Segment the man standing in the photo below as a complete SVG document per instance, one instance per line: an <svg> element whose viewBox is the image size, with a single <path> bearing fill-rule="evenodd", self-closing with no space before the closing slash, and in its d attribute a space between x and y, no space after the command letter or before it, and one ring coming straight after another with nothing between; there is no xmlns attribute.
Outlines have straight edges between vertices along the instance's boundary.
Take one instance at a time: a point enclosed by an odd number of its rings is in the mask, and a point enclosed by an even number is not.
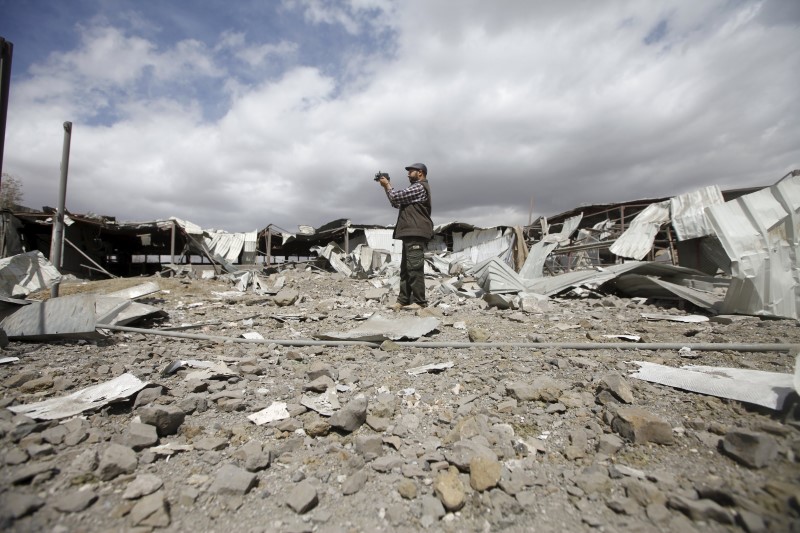
<svg viewBox="0 0 800 533"><path fill-rule="evenodd" d="M387 177L381 177L379 183L383 187L392 206L399 209L398 219L392 237L403 242L400 276L400 289L397 302L390 307L395 310L404 309L414 310L427 306L424 278L424 253L426 244L433 237L433 224L431 218L431 195L427 177L427 168L425 164L416 163L404 168L408 171L410 186L401 190L394 190Z"/></svg>

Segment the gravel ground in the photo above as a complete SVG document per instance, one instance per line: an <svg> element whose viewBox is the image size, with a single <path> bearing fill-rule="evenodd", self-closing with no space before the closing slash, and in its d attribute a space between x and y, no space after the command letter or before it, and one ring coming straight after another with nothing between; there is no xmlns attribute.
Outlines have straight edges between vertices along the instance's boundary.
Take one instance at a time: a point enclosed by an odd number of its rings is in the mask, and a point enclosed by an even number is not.
<svg viewBox="0 0 800 533"><path fill-rule="evenodd" d="M99 341L11 342L0 356L20 359L0 366L0 521L7 531L543 531L800 531L800 429L793 402L781 412L650 383L629 376L638 360L673 366L695 364L794 373L794 352L698 351L691 360L677 350L589 349L590 344L619 341L603 335L637 335L647 342L694 343L800 343L797 321L738 317L733 323L646 321L641 313L698 314L674 303L633 300L610 295L586 299L552 299L537 313L488 308L481 299L432 295L436 305L418 312L387 310L393 295L380 295L371 282L313 270L289 270L270 276L269 286L283 276L285 287L275 296L233 292L230 282L149 277L62 285L61 293L106 292L155 280L163 290L142 300L167 312L168 319L136 327L193 326L181 331L214 339L185 339L118 331ZM440 325L420 341L522 343L526 346L423 348L387 342L379 346L296 346L232 341L254 331L267 339L312 339L320 333L351 331L373 312L390 319L435 317ZM37 421L7 408L67 395L129 372L149 385L131 398L63 420ZM169 364L183 359L225 363L228 374L208 378L187 367L165 375ZM334 393L342 408L330 418L302 405ZM247 417L268 407L285 405L285 418L257 426ZM564 350L547 346L552 342L585 342L588 348ZM450 367L413 375L406 370L426 365Z"/></svg>

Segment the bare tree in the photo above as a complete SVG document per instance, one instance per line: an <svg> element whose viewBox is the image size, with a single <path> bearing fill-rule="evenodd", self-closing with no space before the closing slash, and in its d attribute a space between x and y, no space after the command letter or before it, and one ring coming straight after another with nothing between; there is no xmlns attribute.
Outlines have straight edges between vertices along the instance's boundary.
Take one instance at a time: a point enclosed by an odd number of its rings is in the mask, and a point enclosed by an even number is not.
<svg viewBox="0 0 800 533"><path fill-rule="evenodd" d="M15 206L20 205L23 197L22 190L22 182L17 178L7 173L2 173L0 185L0 209L13 209Z"/></svg>

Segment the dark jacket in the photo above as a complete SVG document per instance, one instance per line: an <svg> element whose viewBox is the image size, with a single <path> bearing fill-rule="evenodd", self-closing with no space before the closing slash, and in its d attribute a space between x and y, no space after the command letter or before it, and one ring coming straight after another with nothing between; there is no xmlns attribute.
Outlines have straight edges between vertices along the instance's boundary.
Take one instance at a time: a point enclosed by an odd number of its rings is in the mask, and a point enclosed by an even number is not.
<svg viewBox="0 0 800 533"><path fill-rule="evenodd" d="M400 206L397 222L393 234L393 238L398 239L402 239L408 237L416 237L430 240L433 236L433 224L431 218L431 193L428 181L425 179L418 182L424 187L427 193L427 200L420 202Z"/></svg>

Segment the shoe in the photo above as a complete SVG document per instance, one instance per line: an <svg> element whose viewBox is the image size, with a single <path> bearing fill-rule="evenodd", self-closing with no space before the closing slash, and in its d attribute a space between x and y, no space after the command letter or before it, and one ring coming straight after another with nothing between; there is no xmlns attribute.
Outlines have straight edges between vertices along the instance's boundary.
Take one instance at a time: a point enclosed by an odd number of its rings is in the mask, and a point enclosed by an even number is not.
<svg viewBox="0 0 800 533"><path fill-rule="evenodd" d="M406 305L401 303L397 302L396 303L389 305L388 308L389 309L393 311L398 311L404 308L405 306Z"/></svg>
<svg viewBox="0 0 800 533"><path fill-rule="evenodd" d="M402 307L403 310L412 311L423 309L423 306L420 305L416 303L411 303L413 304L406 305Z"/></svg>

